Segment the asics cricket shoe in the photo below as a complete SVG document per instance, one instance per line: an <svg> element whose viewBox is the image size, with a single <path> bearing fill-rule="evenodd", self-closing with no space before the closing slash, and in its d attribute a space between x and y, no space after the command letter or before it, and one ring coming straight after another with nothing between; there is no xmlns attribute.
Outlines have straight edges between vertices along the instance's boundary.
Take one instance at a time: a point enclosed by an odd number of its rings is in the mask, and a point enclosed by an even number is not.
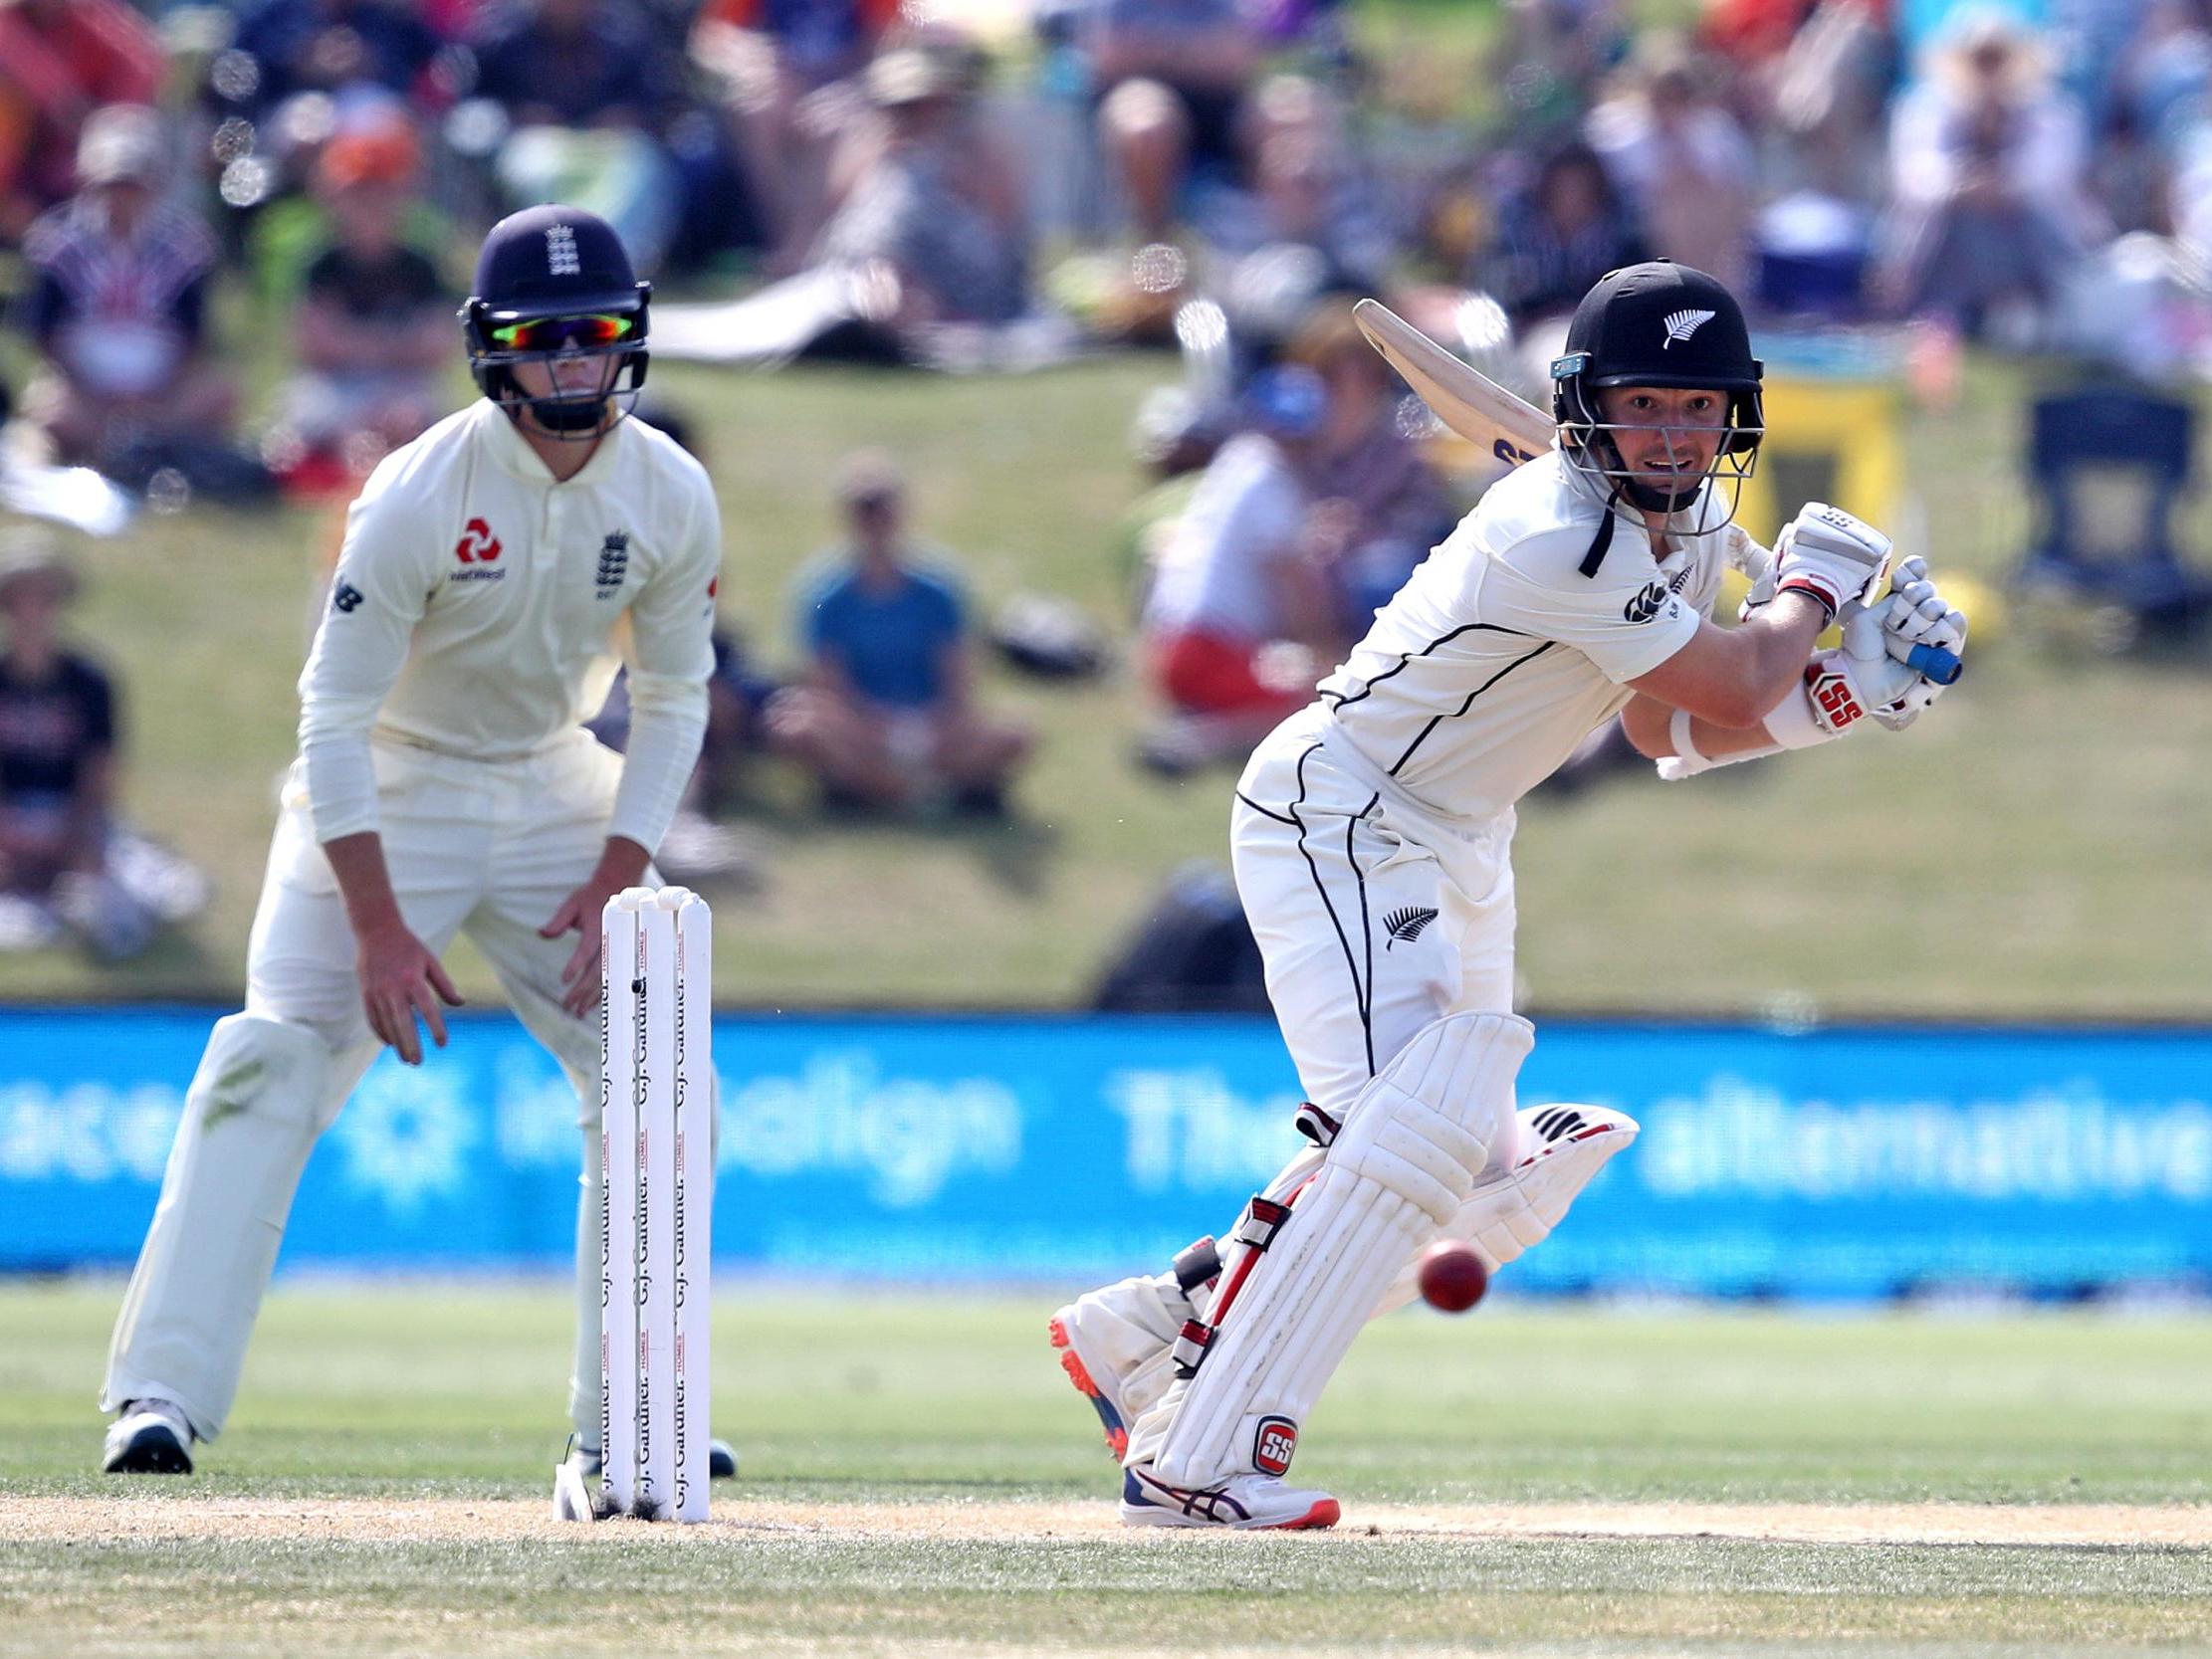
<svg viewBox="0 0 2212 1659"><path fill-rule="evenodd" d="M1128 1428L1114 1384L1119 1380L1114 1369L1095 1356L1087 1360L1081 1342L1081 1301L1064 1306L1048 1320L1048 1334L1052 1347L1059 1351L1059 1362L1077 1391L1085 1396L1100 1418L1108 1452L1118 1463L1128 1448Z"/></svg>
<svg viewBox="0 0 2212 1659"><path fill-rule="evenodd" d="M103 1471L112 1474L190 1474L194 1468L190 1450L195 1436L181 1408L167 1399L143 1398L126 1401L106 1437Z"/></svg>
<svg viewBox="0 0 2212 1659"><path fill-rule="evenodd" d="M1280 1478L1252 1474L1235 1476L1213 1488L1195 1491L1172 1487L1154 1478L1147 1467L1126 1468L1119 1512L1123 1525L1233 1530L1319 1530L1333 1527L1340 1520L1341 1507L1333 1497L1318 1491L1291 1487Z"/></svg>

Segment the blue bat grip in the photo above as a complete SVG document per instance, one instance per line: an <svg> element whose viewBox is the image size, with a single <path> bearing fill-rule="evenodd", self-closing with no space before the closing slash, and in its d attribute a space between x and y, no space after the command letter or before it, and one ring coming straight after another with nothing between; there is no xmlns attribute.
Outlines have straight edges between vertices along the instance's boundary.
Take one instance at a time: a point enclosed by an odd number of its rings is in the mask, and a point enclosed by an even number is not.
<svg viewBox="0 0 2212 1659"><path fill-rule="evenodd" d="M1906 659L1907 665L1938 685L1949 686L1957 681L1962 671L1962 662L1955 654L1942 648L1923 643L1912 647Z"/></svg>

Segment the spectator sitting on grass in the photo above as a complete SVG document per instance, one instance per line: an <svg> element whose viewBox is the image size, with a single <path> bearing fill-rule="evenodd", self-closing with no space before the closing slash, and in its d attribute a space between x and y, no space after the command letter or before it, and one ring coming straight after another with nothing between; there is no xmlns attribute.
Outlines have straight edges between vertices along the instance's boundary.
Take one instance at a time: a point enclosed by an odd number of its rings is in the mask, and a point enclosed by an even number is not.
<svg viewBox="0 0 2212 1659"><path fill-rule="evenodd" d="M1003 324L1028 311L1027 236L1023 189L1013 164L976 118L969 67L957 48L908 46L885 52L869 65L863 85L879 120L854 135L833 164L830 190L837 205L814 253L815 263L885 271L895 278L896 292L888 319L897 327L960 321Z"/></svg>
<svg viewBox="0 0 2212 1659"><path fill-rule="evenodd" d="M1978 7L1955 16L1931 50L1928 76L1896 101L1891 115L1891 156L1895 209L1880 284L1882 298L1897 311L1949 322L1970 337L1981 338L1997 313L2012 345L2028 344L2088 248L2106 240L2109 226L2087 194L2088 138L2080 107L2050 84L2050 57L2044 42L2002 11Z"/></svg>
<svg viewBox="0 0 2212 1659"><path fill-rule="evenodd" d="M254 60L259 73L253 87L253 109L264 112L300 91L338 93L366 83L409 98L430 91L424 84L443 41L423 19L420 5L395 5L373 0L264 0L241 14L232 46Z"/></svg>
<svg viewBox="0 0 2212 1659"><path fill-rule="evenodd" d="M1347 642L1366 634L1376 610L1389 601L1438 540L1449 533L1457 515L1442 480L1398 420L1404 385L1361 333L1349 303L1332 300L1311 311L1286 344L1285 360L1311 369L1325 383L1328 416L1314 443L1305 479L1315 505L1308 517L1308 548L1322 563L1338 610L1337 625Z"/></svg>
<svg viewBox="0 0 2212 1659"><path fill-rule="evenodd" d="M25 413L50 437L58 460L112 466L136 445L168 443L197 446L227 435L237 401L236 387L207 351L206 295L217 249L203 223L161 200L169 145L156 112L140 105L111 105L87 122L79 154L80 192L34 224L25 244L31 284L21 320L44 356L48 373L25 392Z"/></svg>
<svg viewBox="0 0 2212 1659"><path fill-rule="evenodd" d="M1586 125L1589 140L1635 205L1650 236L1654 257L1696 265L1737 293L1748 287L1753 213L1759 197L1754 152L1744 129L1706 85L1708 67L1677 37L1656 32L1639 44L1638 60L1616 94L1593 111Z"/></svg>
<svg viewBox="0 0 2212 1659"><path fill-rule="evenodd" d="M827 212L827 168L836 139L860 102L853 84L900 10L896 0L706 0L693 23L689 56L716 86L730 132L744 158L748 184L760 199L773 240L767 268L777 277L799 270Z"/></svg>
<svg viewBox="0 0 2212 1659"><path fill-rule="evenodd" d="M15 245L39 214L67 199L73 187L73 161L87 117L103 104L150 103L159 93L164 71L161 43L147 20L123 0L13 0L0 6L0 245Z"/></svg>
<svg viewBox="0 0 2212 1659"><path fill-rule="evenodd" d="M44 531L20 528L0 538L0 618L7 636L0 657L0 948L35 948L73 931L98 960L117 960L142 950L161 921L189 914L205 902L205 884L196 871L139 838L117 835L112 818L116 743L115 698L110 679L97 665L61 644L60 617L78 592L78 580Z"/></svg>
<svg viewBox="0 0 2212 1659"><path fill-rule="evenodd" d="M434 262L402 241L402 224L416 172L418 148L406 128L389 125L333 138L317 160L316 183L333 238L309 264L294 328L295 350L303 371L285 388L280 426L303 460L336 465L343 475L361 477L386 453L422 433L451 401L444 374L451 347L453 301Z"/></svg>
<svg viewBox="0 0 2212 1659"><path fill-rule="evenodd" d="M1170 718L1140 742L1139 759L1156 770L1171 774L1245 754L1281 718L1310 702L1315 682L1346 644L1325 570L1310 539L1311 475L1330 416L1328 384L1310 368L1294 365L1261 371L1245 395L1247 428L1224 444L1207 467L1188 507L1162 540L1141 623L1148 672Z"/></svg>
<svg viewBox="0 0 2212 1659"><path fill-rule="evenodd" d="M478 45L481 94L499 104L516 127L499 152L496 167L503 189L518 204L561 199L598 212L612 223L643 273L655 273L679 231L685 206L682 177L661 136L686 104L675 40L665 38L658 15L609 0L529 0L494 13Z"/></svg>
<svg viewBox="0 0 2212 1659"><path fill-rule="evenodd" d="M850 538L803 587L797 620L810 657L804 683L778 695L768 710L772 745L815 775L829 804L849 809L910 810L945 804L958 811L993 817L1004 813L1006 787L1031 750L1030 732L1016 724L985 716L975 705L973 648L961 593L936 561L920 558L903 525L904 483L886 457L862 453L842 468L837 492Z"/></svg>
<svg viewBox="0 0 2212 1659"><path fill-rule="evenodd" d="M1558 148L1544 160L1532 185L1501 205L1495 242L1480 259L1470 284L1492 293L1519 331L1544 318L1569 313L1599 276L1648 258L1642 229L1596 153L1587 145L1576 141Z"/></svg>
<svg viewBox="0 0 2212 1659"><path fill-rule="evenodd" d="M1245 182L1243 109L1264 47L1259 35L1233 0L1104 0L1090 11L1084 42L1100 96L1098 125L1101 147L1118 179L1139 239L1154 242L1175 229L1186 184L1196 174L1238 186Z"/></svg>

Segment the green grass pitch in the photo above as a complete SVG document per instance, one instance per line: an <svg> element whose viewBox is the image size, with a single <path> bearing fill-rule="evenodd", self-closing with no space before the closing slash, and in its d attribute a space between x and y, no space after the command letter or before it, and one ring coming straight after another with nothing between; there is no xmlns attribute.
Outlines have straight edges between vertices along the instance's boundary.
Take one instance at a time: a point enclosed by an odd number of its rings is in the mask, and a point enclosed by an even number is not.
<svg viewBox="0 0 2212 1659"><path fill-rule="evenodd" d="M1672 1309L1607 1313L1500 1303L1459 1321L1414 1311L1369 1331L1310 1428L1297 1474L1344 1499L1345 1525L1331 1536L1219 1538L1121 1532L1110 1518L1115 1473L1042 1337L1051 1294L821 1296L737 1290L718 1305L716 1415L745 1460L707 1527L560 1526L548 1518L550 1470L564 1431L567 1294L545 1283L280 1287L266 1311L233 1426L189 1482L118 1482L94 1473L100 1426L92 1401L119 1286L0 1287L0 1653L752 1653L1386 1654L2003 1656L2212 1652L2212 1331L2201 1315L1805 1315Z"/></svg>

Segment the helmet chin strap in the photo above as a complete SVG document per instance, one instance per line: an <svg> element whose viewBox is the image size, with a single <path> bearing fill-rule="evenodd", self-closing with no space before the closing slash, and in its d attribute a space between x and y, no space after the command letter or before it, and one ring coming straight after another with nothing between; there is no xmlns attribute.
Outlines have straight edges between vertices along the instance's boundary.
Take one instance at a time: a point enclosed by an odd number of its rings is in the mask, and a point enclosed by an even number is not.
<svg viewBox="0 0 2212 1659"><path fill-rule="evenodd" d="M587 397L517 398L510 405L511 409L527 410L532 421L552 435L564 438L578 438L597 435L607 423L607 406L611 399L603 395Z"/></svg>
<svg viewBox="0 0 2212 1659"><path fill-rule="evenodd" d="M612 389L566 396L554 394L535 398L524 394L511 371L501 374L497 401L515 423L549 438L566 441L585 441L605 434L629 412L626 407L613 407L621 394Z"/></svg>
<svg viewBox="0 0 2212 1659"><path fill-rule="evenodd" d="M1705 480L1701 478L1689 490L1680 492L1665 492L1653 489L1633 479L1626 480L1622 486L1622 497L1642 511L1671 514L1686 511L1696 500Z"/></svg>

